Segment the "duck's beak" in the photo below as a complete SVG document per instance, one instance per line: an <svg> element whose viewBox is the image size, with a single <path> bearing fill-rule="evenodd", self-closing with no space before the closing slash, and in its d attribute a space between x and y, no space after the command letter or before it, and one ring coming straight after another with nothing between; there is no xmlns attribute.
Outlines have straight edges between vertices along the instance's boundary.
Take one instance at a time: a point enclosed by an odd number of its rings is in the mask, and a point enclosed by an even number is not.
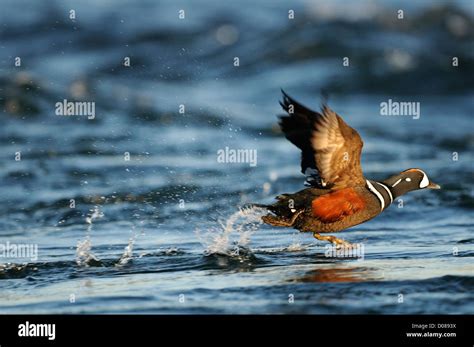
<svg viewBox="0 0 474 347"><path fill-rule="evenodd" d="M441 189L441 186L435 183L431 182L430 182L427 187L427 188L432 189Z"/></svg>

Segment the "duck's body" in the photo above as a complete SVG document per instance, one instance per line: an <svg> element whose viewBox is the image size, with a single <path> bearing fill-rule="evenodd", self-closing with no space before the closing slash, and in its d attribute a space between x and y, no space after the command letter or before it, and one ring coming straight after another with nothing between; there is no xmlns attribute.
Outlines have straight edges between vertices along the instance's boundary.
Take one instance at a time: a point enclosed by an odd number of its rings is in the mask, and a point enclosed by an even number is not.
<svg viewBox="0 0 474 347"><path fill-rule="evenodd" d="M321 113L315 112L298 103L283 92L283 102L279 103L289 115L281 117L280 126L287 139L302 150L302 171L307 177L307 183L311 187L292 194L284 194L277 197L277 202L271 205L262 205L273 213L261 218L265 223L276 226L292 227L304 232L312 232L316 238L339 244L345 244L345 242L332 236L321 236L320 233L337 232L362 223L375 217L385 209L398 197L409 191L426 188L439 189L438 185L430 182L426 174L421 169L409 169L380 182L369 180L364 177L360 163L360 157L363 143L358 133L344 122L339 116L324 104Z"/></svg>
<svg viewBox="0 0 474 347"><path fill-rule="evenodd" d="M291 221L294 216L295 219L291 226L302 231L309 231L323 233L337 232L346 229L351 226L357 225L373 218L379 214L380 210L380 204L376 197L370 193L363 187L355 187L337 191L333 191L326 189L308 188L293 194L285 194L277 198L278 202L268 207L276 216L263 216L265 223L276 225L280 221ZM289 204L295 208L288 208ZM280 226L285 226L284 223Z"/></svg>

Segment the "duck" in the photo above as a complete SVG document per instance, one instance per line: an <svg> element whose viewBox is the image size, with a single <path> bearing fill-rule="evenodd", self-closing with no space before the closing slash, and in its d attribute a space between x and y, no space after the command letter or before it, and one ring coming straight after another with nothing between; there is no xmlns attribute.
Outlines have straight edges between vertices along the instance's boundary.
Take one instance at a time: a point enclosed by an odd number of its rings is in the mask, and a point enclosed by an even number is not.
<svg viewBox="0 0 474 347"><path fill-rule="evenodd" d="M441 189L440 185L432 182L424 171L418 168L411 168L395 174L381 181L366 178L361 167L361 157L363 142L358 132L350 126L323 101L320 112L313 111L295 100L282 90L281 106L287 114L280 116L279 124L282 132L289 141L301 150L301 171L306 177L305 184L306 188L297 192L277 195L275 203L266 205L258 204L258 207L263 207L269 213L261 217L263 222L269 225L279 227L291 227L302 232L311 232L317 240L330 242L338 247L352 246L349 242L329 234L339 232L373 219L385 210L399 197L411 191L430 189Z"/></svg>

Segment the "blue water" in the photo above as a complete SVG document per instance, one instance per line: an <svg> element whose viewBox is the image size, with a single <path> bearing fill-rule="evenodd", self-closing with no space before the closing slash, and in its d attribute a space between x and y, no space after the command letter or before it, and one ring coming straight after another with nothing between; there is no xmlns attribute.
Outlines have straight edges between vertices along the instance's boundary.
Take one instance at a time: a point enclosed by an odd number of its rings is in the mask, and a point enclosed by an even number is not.
<svg viewBox="0 0 474 347"><path fill-rule="evenodd" d="M474 313L474 233L473 136L474 9L471 1L372 2L284 1L220 3L208 0L196 2L158 1L3 1L0 16L0 104L2 112L0 131L0 244L37 244L37 258L0 257L0 313L413 313ZM339 233L340 238L365 245L364 259L325 257L326 244L298 231L261 224L258 209L238 210L248 202L269 203L277 194L302 190L304 179L299 172L299 153L278 130L280 87L309 106L318 108L322 89L329 92L329 104L364 138L363 166L366 177L378 180L411 167L421 167L443 190L414 192L403 197L403 208L395 204L374 220ZM55 115L55 104L64 99L96 102L96 118ZM380 103L389 99L421 103L421 117L380 115ZM217 162L217 151L226 147L257 150L259 164ZM395 19L398 8L405 9L405 20ZM459 57L459 67L451 66L452 55ZM345 55L351 58L349 68L341 65ZM76 20L69 20L69 9L76 9ZM295 9L295 19L288 21L288 9ZM123 67L124 56L131 59L131 67ZM178 19L178 10L185 9L185 20ZM13 67L15 57L21 57L21 67ZM234 66L234 57L239 57L241 66ZM15 161L15 152L21 152L21 160Z"/></svg>

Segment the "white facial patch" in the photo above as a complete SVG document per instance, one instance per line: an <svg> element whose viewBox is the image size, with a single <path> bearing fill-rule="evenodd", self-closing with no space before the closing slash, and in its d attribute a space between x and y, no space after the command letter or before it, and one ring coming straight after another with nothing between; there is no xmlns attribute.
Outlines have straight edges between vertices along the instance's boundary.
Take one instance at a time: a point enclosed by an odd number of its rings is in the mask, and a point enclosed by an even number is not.
<svg viewBox="0 0 474 347"><path fill-rule="evenodd" d="M422 170L418 170L423 173L423 178L420 183L419 188L426 188L429 184L429 180L427 175Z"/></svg>
<svg viewBox="0 0 474 347"><path fill-rule="evenodd" d="M405 181L410 182L411 182L411 178L406 178Z"/></svg>

